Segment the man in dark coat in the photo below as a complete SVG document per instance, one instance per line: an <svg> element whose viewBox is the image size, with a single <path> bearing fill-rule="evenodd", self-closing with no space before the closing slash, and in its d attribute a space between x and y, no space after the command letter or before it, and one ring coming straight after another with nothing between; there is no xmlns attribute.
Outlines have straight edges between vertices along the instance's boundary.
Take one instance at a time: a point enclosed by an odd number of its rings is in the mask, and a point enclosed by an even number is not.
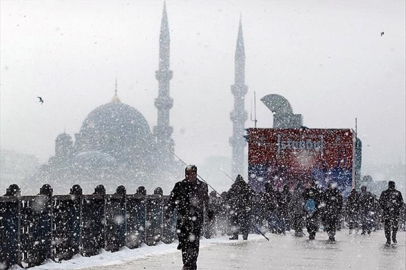
<svg viewBox="0 0 406 270"><path fill-rule="evenodd" d="M217 195L216 191L212 191L209 195L209 203L207 211L207 218L208 218L205 222L204 237L208 239L209 239L216 234L216 225L217 217L219 213L220 203L220 198L217 197Z"/></svg>
<svg viewBox="0 0 406 270"><path fill-rule="evenodd" d="M303 237L304 236L303 229L303 222L304 212L303 208L304 204L304 200L302 194L303 192L302 185L299 181L292 195L292 214L293 218L292 219L292 227L295 231L295 236L299 237Z"/></svg>
<svg viewBox="0 0 406 270"><path fill-rule="evenodd" d="M358 226L359 211L358 194L356 190L352 188L352 190L346 201L345 209L348 220L349 228L349 234L351 234L354 229Z"/></svg>
<svg viewBox="0 0 406 270"><path fill-rule="evenodd" d="M252 203L251 201L252 195L252 191L249 185L244 181L242 176L238 175L235 181L227 193L227 201L230 206L230 216L233 236L229 240L238 240L238 233L241 231L243 235L243 239L247 241L249 231L249 227L250 211L252 207Z"/></svg>
<svg viewBox="0 0 406 270"><path fill-rule="evenodd" d="M335 236L337 228L338 221L340 216L343 204L343 198L340 191L337 188L337 184L330 181L329 187L326 191L323 196L324 208L324 219L327 233L329 237L329 242L335 242Z"/></svg>
<svg viewBox="0 0 406 270"><path fill-rule="evenodd" d="M177 210L177 231L179 242L178 249L182 250L183 270L193 270L197 269L197 260L199 252L199 245L200 237L204 220L205 212L208 208L209 197L207 184L197 179L197 167L194 165L188 165L185 170L185 179L176 183L170 195L168 208L166 214L166 220L170 220L170 217L175 209Z"/></svg>
<svg viewBox="0 0 406 270"><path fill-rule="evenodd" d="M367 191L367 187L362 185L361 190L361 191L359 195L359 199L360 215L362 226L362 235L365 235L366 233L370 234L371 233L372 221L372 213L374 209L374 198L371 193Z"/></svg>
<svg viewBox="0 0 406 270"><path fill-rule="evenodd" d="M307 232L309 233L309 240L314 240L317 231L319 226L319 208L321 196L321 192L318 190L317 185L315 180L313 180L310 187L305 189L305 191L303 192L305 216Z"/></svg>
<svg viewBox="0 0 406 270"><path fill-rule="evenodd" d="M290 218L291 204L292 196L287 185L284 185L283 189L278 199L278 207L279 205L278 211L278 215L280 222L280 227L281 233L285 234L288 227L289 229L290 227Z"/></svg>
<svg viewBox="0 0 406 270"><path fill-rule="evenodd" d="M400 210L404 203L403 198L401 192L395 189L395 181L389 181L388 185L388 189L382 192L380 196L379 202L381 207L383 211L383 216L385 236L387 240L386 245L389 246L392 240L393 244L397 244L396 236L398 228L398 222L400 214Z"/></svg>
<svg viewBox="0 0 406 270"><path fill-rule="evenodd" d="M263 208L265 212L265 217L268 222L269 229L271 233L276 233L280 234L281 233L279 216L278 217L278 213L279 205L278 207L279 197L279 193L275 190L274 190L272 186L269 182L265 184L265 192L262 199L263 203Z"/></svg>

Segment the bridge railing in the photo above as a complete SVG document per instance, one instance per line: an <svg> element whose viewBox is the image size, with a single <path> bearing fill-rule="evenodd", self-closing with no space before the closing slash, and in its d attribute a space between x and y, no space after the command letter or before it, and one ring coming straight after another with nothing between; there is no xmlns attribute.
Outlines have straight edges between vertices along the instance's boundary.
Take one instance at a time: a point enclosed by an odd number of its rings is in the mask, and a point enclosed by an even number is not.
<svg viewBox="0 0 406 270"><path fill-rule="evenodd" d="M154 246L157 242L171 243L176 237L175 225L176 217L171 217L170 221L165 220L164 210L169 198L158 194L150 195L98 194L90 195L62 195L50 196L42 195L13 197L15 196L0 196L0 269L7 269L15 264L25 268L43 264L46 260L51 259L57 262L70 259L75 255L92 256L98 254L102 248L111 251L117 251L122 247L137 248L143 243Z"/></svg>

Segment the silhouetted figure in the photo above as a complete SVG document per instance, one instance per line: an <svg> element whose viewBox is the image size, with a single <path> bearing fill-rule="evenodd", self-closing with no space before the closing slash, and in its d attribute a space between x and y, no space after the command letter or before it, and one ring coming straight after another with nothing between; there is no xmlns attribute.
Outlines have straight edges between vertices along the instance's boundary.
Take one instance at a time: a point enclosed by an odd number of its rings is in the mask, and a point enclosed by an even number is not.
<svg viewBox="0 0 406 270"><path fill-rule="evenodd" d="M321 194L317 187L316 181L313 180L310 187L305 189L303 193L304 202L304 206L306 225L307 231L309 234L309 240L314 240L317 231L319 226L318 222L320 212L319 211L319 207L321 198Z"/></svg>
<svg viewBox="0 0 406 270"><path fill-rule="evenodd" d="M199 250L200 237L204 220L204 214L208 207L209 197L207 184L197 179L197 167L194 165L188 165L185 169L185 179L176 183L170 195L168 208L166 214L166 220L170 220L174 210L177 209L177 231L179 242L178 249L182 250L183 269L192 270L197 270L197 261Z"/></svg>
<svg viewBox="0 0 406 270"><path fill-rule="evenodd" d="M296 187L292 195L292 214L293 218L292 223L292 227L295 231L295 236L299 237L303 237L304 235L303 231L304 223L304 210L303 212L304 200L302 194L303 193L302 184L299 182Z"/></svg>
<svg viewBox="0 0 406 270"><path fill-rule="evenodd" d="M368 191L366 186L361 186L361 191L359 195L359 201L358 199L360 210L360 215L362 227L362 235L365 235L366 233L370 234L371 233L372 223L372 213L374 209L374 198L370 192Z"/></svg>
<svg viewBox="0 0 406 270"><path fill-rule="evenodd" d="M231 227L233 236L229 240L237 240L239 232L241 232L244 240L247 240L249 231L249 224L251 204L252 192L250 186L246 183L241 175L238 175L235 181L227 193L227 201L230 206L230 217L232 228Z"/></svg>
<svg viewBox="0 0 406 270"><path fill-rule="evenodd" d="M388 189L382 192L380 196L379 202L381 207L383 211L383 216L385 236L387 241L386 244L388 247L391 243L391 239L396 246L397 242L396 236L398 229L398 222L400 214L400 210L404 203L403 198L401 192L395 189L395 181L389 181L388 185Z"/></svg>
<svg viewBox="0 0 406 270"><path fill-rule="evenodd" d="M284 185L282 192L280 192L278 199L278 217L280 221L280 232L284 234L285 234L287 227L288 223L290 226L290 221L289 217L290 207L292 196L287 185Z"/></svg>
<svg viewBox="0 0 406 270"><path fill-rule="evenodd" d="M219 213L219 202L220 198L217 197L217 195L216 191L211 191L209 195L209 201L207 213L207 220L205 220L205 228L204 237L208 239L212 237L215 233L215 226L217 217Z"/></svg>
<svg viewBox="0 0 406 270"><path fill-rule="evenodd" d="M381 38L384 34L384 32L381 32Z"/></svg>
<svg viewBox="0 0 406 270"><path fill-rule="evenodd" d="M44 102L44 100L42 99L43 98L38 96L39 101L42 105Z"/></svg>
<svg viewBox="0 0 406 270"><path fill-rule="evenodd" d="M341 212L343 204L343 198L340 191L337 188L337 184L330 182L329 185L328 190L325 191L323 195L324 208L323 215L324 213L325 228L327 233L329 237L329 242L335 242L335 236L339 219Z"/></svg>
<svg viewBox="0 0 406 270"><path fill-rule="evenodd" d="M356 190L352 188L352 190L346 201L346 203L345 210L347 215L349 227L349 234L351 234L353 230L357 227L358 227L359 213L359 204L358 199L359 201L359 196Z"/></svg>
<svg viewBox="0 0 406 270"><path fill-rule="evenodd" d="M269 182L265 184L265 191L263 195L262 201L263 207L265 213L264 215L268 222L269 229L271 233L276 233L280 234L282 231L281 232L280 222L278 214L278 209L279 195L277 191L273 189L272 185Z"/></svg>

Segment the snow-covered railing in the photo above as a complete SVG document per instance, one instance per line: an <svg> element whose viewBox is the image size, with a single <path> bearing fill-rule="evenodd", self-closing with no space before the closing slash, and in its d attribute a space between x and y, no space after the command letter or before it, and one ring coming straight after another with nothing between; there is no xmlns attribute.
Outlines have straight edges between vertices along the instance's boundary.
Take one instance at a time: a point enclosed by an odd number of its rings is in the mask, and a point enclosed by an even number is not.
<svg viewBox="0 0 406 270"><path fill-rule="evenodd" d="M159 241L170 244L176 237L174 217L166 221L163 212L169 196L155 195L143 195L139 194L129 195L123 194L101 194L83 195L79 194L48 196L44 195L15 197L11 196L0 196L0 269L6 269L15 264L27 268L44 263L48 258L55 261L68 260L75 254L90 256L98 254L101 248L115 252L122 247L137 248L143 243L154 245Z"/></svg>

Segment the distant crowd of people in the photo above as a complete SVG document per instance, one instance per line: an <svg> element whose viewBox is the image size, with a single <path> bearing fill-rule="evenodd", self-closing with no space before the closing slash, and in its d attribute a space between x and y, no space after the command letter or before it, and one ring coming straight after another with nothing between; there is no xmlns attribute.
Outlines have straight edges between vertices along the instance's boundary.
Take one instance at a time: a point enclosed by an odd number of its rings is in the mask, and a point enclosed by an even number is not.
<svg viewBox="0 0 406 270"><path fill-rule="evenodd" d="M212 201L209 205L209 211L215 212L211 216L216 217L219 221L210 224L218 224L217 229L232 236L230 240L238 239L238 234L242 234L245 240L248 236L248 232L257 232L266 226L271 233L280 234L285 234L287 230L294 230L294 235L298 237L304 237L306 228L309 240L314 240L317 232L322 228L328 235L329 241L334 243L336 231L347 227L350 233L359 232L363 235L369 235L373 231L381 229L383 224L387 241L386 245L397 244L396 234L399 229L406 230L406 207L401 192L395 189L395 181L389 181L388 188L378 197L367 190L367 186L362 186L359 192L353 189L348 197L344 199L334 182L329 183L328 188L324 190L319 187L316 181L312 181L309 186L303 187L301 183L297 184L294 190L290 190L288 186L284 186L282 191L275 190L270 183L265 183L265 192L254 193L240 175L235 182L228 192L224 192L218 197L213 191L210 197ZM208 235L212 234L214 230L208 225ZM225 228L221 224L228 224ZM227 220L223 221L226 215Z"/></svg>

